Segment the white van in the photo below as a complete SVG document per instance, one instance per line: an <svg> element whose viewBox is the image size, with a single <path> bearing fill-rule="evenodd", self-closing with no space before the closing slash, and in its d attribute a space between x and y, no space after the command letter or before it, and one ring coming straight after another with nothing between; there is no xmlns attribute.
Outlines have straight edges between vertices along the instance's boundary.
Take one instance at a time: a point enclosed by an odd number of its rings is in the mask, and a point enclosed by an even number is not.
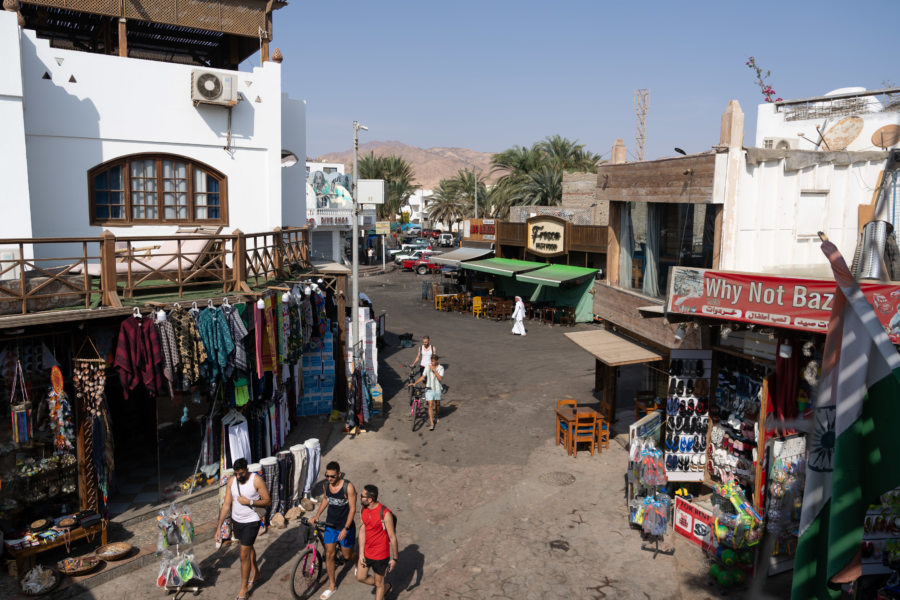
<svg viewBox="0 0 900 600"><path fill-rule="evenodd" d="M451 247L455 245L455 236L450 233L443 233L440 235L439 242L440 246L445 247Z"/></svg>

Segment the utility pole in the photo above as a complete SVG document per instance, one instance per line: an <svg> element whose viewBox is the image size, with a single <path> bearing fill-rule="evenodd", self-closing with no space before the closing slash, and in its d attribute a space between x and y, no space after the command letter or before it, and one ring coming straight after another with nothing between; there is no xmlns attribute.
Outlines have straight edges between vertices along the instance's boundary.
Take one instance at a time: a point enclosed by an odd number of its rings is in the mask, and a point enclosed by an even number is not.
<svg viewBox="0 0 900 600"><path fill-rule="evenodd" d="M474 217L477 218L478 208L478 200L477 177L477 173L473 166L474 192L474 213L475 211Z"/></svg>
<svg viewBox="0 0 900 600"><path fill-rule="evenodd" d="M636 135L635 139L636 143L636 157L638 161L644 161L645 151L645 140L646 142L645 132L646 118L649 107L649 89L639 89L635 91L634 100L634 108L636 119Z"/></svg>
<svg viewBox="0 0 900 600"><path fill-rule="evenodd" d="M353 341L352 352L355 369L358 356L358 348L360 344L358 315L359 311L359 275L358 271L359 261L359 219L360 211L358 201L358 133L360 129L367 132L368 128L357 121L353 121L354 137L353 172L353 189L352 193L353 205L352 236L352 290L351 313L351 333Z"/></svg>

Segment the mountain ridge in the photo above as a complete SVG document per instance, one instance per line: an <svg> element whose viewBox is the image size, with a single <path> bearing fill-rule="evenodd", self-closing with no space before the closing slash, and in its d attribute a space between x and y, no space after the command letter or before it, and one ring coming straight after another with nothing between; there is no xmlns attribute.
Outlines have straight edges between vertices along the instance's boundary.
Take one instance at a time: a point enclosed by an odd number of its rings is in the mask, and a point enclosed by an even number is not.
<svg viewBox="0 0 900 600"><path fill-rule="evenodd" d="M500 174L492 176L490 160L494 153L480 152L466 148L446 147L418 148L393 139L385 141L373 141L360 144L359 151L360 156L373 152L378 156L397 155L411 164L415 177L415 182L423 189L434 189L441 180L454 177L460 169L473 169L479 172L486 182L493 183ZM349 150L324 154L310 160L317 162L342 162L345 166L345 172L352 173L353 150Z"/></svg>

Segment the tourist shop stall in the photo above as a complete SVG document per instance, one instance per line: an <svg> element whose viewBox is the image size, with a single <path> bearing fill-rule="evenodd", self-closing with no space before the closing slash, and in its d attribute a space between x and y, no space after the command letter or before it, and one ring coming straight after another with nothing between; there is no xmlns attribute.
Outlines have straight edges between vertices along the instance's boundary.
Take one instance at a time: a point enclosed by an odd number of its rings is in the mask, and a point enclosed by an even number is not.
<svg viewBox="0 0 900 600"><path fill-rule="evenodd" d="M662 411L666 419L660 444L670 489L682 486L693 493L693 499L674 497L674 529L715 557L709 573L725 587L741 583L754 573L754 564L761 577L792 569L807 470L829 470L833 447L834 411L817 407L817 394L827 329L835 287L834 280L735 273L676 266L671 277L665 316L685 331L695 327L705 331L706 346L701 351L673 351L669 364L670 381ZM900 285L862 282L862 291L894 343L900 343L900 331L892 326ZM873 507L862 559L863 575L890 570L882 561L886 547L897 543L895 531L874 527L881 510Z"/></svg>

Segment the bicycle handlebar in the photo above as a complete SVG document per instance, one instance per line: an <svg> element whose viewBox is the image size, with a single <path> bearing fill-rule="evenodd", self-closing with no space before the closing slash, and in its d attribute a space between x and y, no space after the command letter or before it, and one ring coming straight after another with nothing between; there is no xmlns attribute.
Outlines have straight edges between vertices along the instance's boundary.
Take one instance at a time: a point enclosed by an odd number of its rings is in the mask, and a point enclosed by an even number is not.
<svg viewBox="0 0 900 600"><path fill-rule="evenodd" d="M306 517L301 517L300 522L305 525L311 525L318 528L325 528L327 523L319 521L311 521Z"/></svg>

